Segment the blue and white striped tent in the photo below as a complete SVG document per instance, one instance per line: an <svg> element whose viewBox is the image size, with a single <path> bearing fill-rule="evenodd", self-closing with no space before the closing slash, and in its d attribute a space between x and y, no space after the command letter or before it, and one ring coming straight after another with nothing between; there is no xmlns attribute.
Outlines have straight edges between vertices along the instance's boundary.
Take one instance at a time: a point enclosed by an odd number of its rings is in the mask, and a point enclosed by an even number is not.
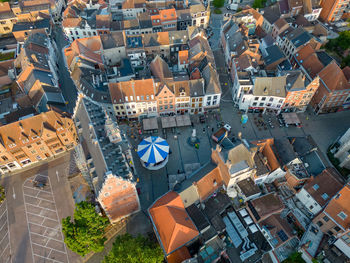
<svg viewBox="0 0 350 263"><path fill-rule="evenodd" d="M167 142L162 138L153 136L151 136L142 140L140 144L138 146L137 152L142 161L148 164L155 164L161 162L166 159L169 153L169 146Z"/></svg>

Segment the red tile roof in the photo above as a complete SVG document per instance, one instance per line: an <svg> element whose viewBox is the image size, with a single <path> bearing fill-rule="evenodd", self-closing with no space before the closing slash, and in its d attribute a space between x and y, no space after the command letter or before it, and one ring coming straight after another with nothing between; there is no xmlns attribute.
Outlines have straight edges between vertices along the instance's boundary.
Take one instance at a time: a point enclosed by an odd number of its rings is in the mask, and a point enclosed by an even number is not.
<svg viewBox="0 0 350 263"><path fill-rule="evenodd" d="M205 200L216 191L222 187L224 183L222 178L221 175L219 167L216 167L198 181L194 183L196 185L199 196L201 201Z"/></svg>
<svg viewBox="0 0 350 263"><path fill-rule="evenodd" d="M270 193L263 196L262 196L250 201L252 205L258 214L260 218L259 220L262 220L272 214L278 213L282 211L285 207L278 195L274 193Z"/></svg>
<svg viewBox="0 0 350 263"><path fill-rule="evenodd" d="M322 207L340 190L343 186L342 178L334 168L327 168L320 174L310 180L312 181L307 182L304 188L318 203ZM328 198L323 198L322 196L327 193ZM317 185L317 187L314 186Z"/></svg>
<svg viewBox="0 0 350 263"><path fill-rule="evenodd" d="M348 229L350 226L350 208L349 204L350 196L350 188L349 184L348 184L343 187L343 188L330 202L327 206L324 211L330 216L340 225L345 229ZM345 216L345 218L341 218L342 212Z"/></svg>
<svg viewBox="0 0 350 263"><path fill-rule="evenodd" d="M336 63L337 62L333 61L324 68L319 74L320 79L322 79L322 85L326 84L328 89L331 91L340 90L345 90L350 89L350 85L343 72L340 68Z"/></svg>
<svg viewBox="0 0 350 263"><path fill-rule="evenodd" d="M158 238L166 254L168 255L180 248L190 241L196 238L199 234L198 230L185 210L184 205L180 197L177 193L172 191L173 192L169 192L158 199L149 209L149 213L150 215L158 235Z"/></svg>

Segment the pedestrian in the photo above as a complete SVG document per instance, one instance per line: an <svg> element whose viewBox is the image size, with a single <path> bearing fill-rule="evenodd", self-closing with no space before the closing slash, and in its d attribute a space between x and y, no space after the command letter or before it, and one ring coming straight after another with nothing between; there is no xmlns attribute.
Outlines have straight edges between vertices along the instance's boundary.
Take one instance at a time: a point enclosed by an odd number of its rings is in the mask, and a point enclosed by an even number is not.
<svg viewBox="0 0 350 263"><path fill-rule="evenodd" d="M180 170L178 170L177 173L180 174Z"/></svg>
<svg viewBox="0 0 350 263"><path fill-rule="evenodd" d="M212 132L214 132L214 128L212 128Z"/></svg>

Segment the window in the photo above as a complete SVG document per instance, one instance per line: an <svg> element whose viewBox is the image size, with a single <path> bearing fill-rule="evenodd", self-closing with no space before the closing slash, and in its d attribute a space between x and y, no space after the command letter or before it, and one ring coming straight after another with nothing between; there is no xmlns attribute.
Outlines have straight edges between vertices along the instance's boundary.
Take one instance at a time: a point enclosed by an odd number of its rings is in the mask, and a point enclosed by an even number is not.
<svg viewBox="0 0 350 263"><path fill-rule="evenodd" d="M9 159L5 156L2 156L2 158L5 162L6 161Z"/></svg>
<svg viewBox="0 0 350 263"><path fill-rule="evenodd" d="M266 99L266 97L262 97L262 101L265 101Z"/></svg>
<svg viewBox="0 0 350 263"><path fill-rule="evenodd" d="M329 221L329 218L326 216L324 216L323 219L326 223L327 222Z"/></svg>
<svg viewBox="0 0 350 263"><path fill-rule="evenodd" d="M103 196L108 197L110 195L109 192L107 192L103 194L105 195Z"/></svg>
<svg viewBox="0 0 350 263"><path fill-rule="evenodd" d="M350 233L349 233L346 235L342 236L343 241L347 244L350 244Z"/></svg>
<svg viewBox="0 0 350 263"><path fill-rule="evenodd" d="M317 224L320 228L321 227L323 226L323 223L320 221L318 221Z"/></svg>
<svg viewBox="0 0 350 263"><path fill-rule="evenodd" d="M259 100L259 97L255 97L254 100Z"/></svg>
<svg viewBox="0 0 350 263"><path fill-rule="evenodd" d="M338 226L335 226L334 229L337 233L338 232L341 230Z"/></svg>
<svg viewBox="0 0 350 263"><path fill-rule="evenodd" d="M259 106L263 106L264 104L265 103L260 103Z"/></svg>
<svg viewBox="0 0 350 263"><path fill-rule="evenodd" d="M256 106L258 104L255 102L251 105Z"/></svg>
<svg viewBox="0 0 350 263"><path fill-rule="evenodd" d="M313 205L310 205L309 209L312 210L314 208Z"/></svg>
<svg viewBox="0 0 350 263"><path fill-rule="evenodd" d="M314 184L316 185L313 185L313 188L316 192L319 188L319 185L318 184Z"/></svg>
<svg viewBox="0 0 350 263"><path fill-rule="evenodd" d="M272 102L273 100L273 98L270 98L269 101Z"/></svg>
<svg viewBox="0 0 350 263"><path fill-rule="evenodd" d="M323 199L326 200L329 198L328 194L327 193L323 193L322 196Z"/></svg>
<svg viewBox="0 0 350 263"><path fill-rule="evenodd" d="M337 215L343 220L345 220L347 218L347 214L342 211L343 212L341 212Z"/></svg>

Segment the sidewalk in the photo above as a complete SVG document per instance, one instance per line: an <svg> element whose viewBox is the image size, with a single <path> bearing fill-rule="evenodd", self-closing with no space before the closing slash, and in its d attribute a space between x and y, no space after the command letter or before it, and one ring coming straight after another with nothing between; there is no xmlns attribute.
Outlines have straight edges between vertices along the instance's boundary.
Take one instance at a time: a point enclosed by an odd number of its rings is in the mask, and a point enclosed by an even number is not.
<svg viewBox="0 0 350 263"><path fill-rule="evenodd" d="M42 165L50 163L51 161L59 159L64 157L70 155L72 150L75 150L73 149L67 151L66 152L60 153L56 156L54 156L50 157L45 160L40 161L32 164L25 167L20 168L11 172L8 172L0 176L1 179L6 177L15 175L32 169L38 167L42 166Z"/></svg>

